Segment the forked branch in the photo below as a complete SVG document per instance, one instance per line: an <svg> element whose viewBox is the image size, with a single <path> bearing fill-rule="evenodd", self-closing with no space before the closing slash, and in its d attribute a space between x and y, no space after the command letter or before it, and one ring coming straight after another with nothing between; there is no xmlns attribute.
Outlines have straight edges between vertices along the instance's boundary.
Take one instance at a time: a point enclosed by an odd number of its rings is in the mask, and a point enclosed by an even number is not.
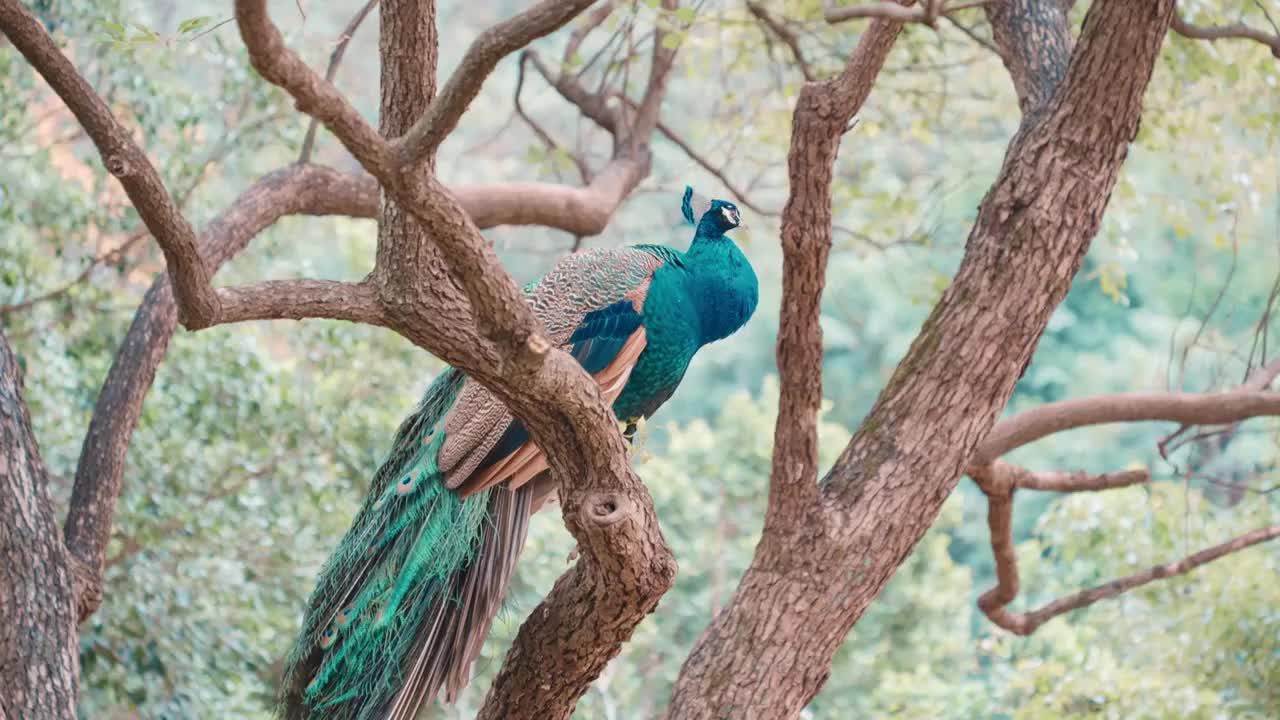
<svg viewBox="0 0 1280 720"><path fill-rule="evenodd" d="M1161 565L1055 600L1028 614L1014 613L1006 607L1018 596L1019 574L1012 532L1013 498L1017 489L1063 492L1099 491L1150 482L1148 470L1133 470L1097 475L1086 473L1036 472L999 460L1002 455L1051 434L1085 426L1117 422L1168 421L1181 423L1183 429L1202 424L1236 423L1252 417L1280 414L1280 393L1263 391L1280 372L1280 360L1256 370L1240 388L1231 392L1206 394L1172 393L1143 393L1107 395L1048 404L1001 420L975 452L967 472L987 497L990 537L998 583L980 598L978 606L995 625L1024 636L1054 617L1121 594L1155 580L1182 574L1243 548L1280 536L1280 527L1259 530L1169 564ZM1180 431L1160 442L1162 454L1166 443Z"/></svg>

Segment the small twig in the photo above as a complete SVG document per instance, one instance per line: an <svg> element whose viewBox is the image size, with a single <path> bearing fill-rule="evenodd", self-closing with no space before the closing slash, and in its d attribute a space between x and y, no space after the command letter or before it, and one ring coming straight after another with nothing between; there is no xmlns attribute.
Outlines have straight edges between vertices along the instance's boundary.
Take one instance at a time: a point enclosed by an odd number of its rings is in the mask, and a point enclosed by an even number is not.
<svg viewBox="0 0 1280 720"><path fill-rule="evenodd" d="M966 35L974 42L986 49L998 55L1000 54L999 48L989 40L978 35L976 31L952 17L948 15L943 17L946 20Z"/></svg>
<svg viewBox="0 0 1280 720"><path fill-rule="evenodd" d="M197 34L190 38L189 42L194 42L208 35L233 21L235 17L228 17L209 28Z"/></svg>
<svg viewBox="0 0 1280 720"><path fill-rule="evenodd" d="M562 59L563 64L567 65L571 63L571 59L577 52L587 36L602 24L613 12L617 6L616 0L609 0L589 14L583 23L572 32L563 54Z"/></svg>
<svg viewBox="0 0 1280 720"><path fill-rule="evenodd" d="M326 73L324 78L330 83L334 82L338 68L343 58L346 49L355 33L374 7L378 4L378 0L368 0L364 6L353 16L344 29L332 52ZM301 149L298 162L305 163L310 161L318 128L319 120L312 116Z"/></svg>
<svg viewBox="0 0 1280 720"><path fill-rule="evenodd" d="M1267 495L1280 490L1280 485L1275 485L1264 488L1256 488L1245 484L1223 480L1201 473L1186 473L1185 477L1198 480L1209 483L1216 486L1234 489L1247 493L1259 495Z"/></svg>
<svg viewBox="0 0 1280 720"><path fill-rule="evenodd" d="M798 36L781 20L773 15L757 2L747 2L746 5L749 12L763 24L784 44L789 48L798 65L802 75L806 81L814 81L816 77L800 46Z"/></svg>
<svg viewBox="0 0 1280 720"><path fill-rule="evenodd" d="M132 233L121 245L93 258L87 266L75 278L56 288L19 302L0 307L0 319L11 314L24 311L36 305L58 298L88 279L95 269L103 265L114 262L130 250L140 241L149 237L149 233L144 229Z"/></svg>
<svg viewBox="0 0 1280 720"><path fill-rule="evenodd" d="M540 124L539 124L524 110L521 99L525 76L527 62L529 58L527 54L521 54L517 68L517 80L513 100L515 115L522 120L551 152L562 148ZM584 184L590 183L591 174L583 158L576 154L566 150L565 152L576 167Z"/></svg>

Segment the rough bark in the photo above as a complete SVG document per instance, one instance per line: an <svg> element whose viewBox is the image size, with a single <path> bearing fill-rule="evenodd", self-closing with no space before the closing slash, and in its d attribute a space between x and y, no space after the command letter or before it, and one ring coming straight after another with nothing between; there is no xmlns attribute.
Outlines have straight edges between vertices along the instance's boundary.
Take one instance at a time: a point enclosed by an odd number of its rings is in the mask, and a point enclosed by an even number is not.
<svg viewBox="0 0 1280 720"><path fill-rule="evenodd" d="M1097 228L1129 144L1137 131L1142 95L1174 7L1172 0L1098 0L1089 13L1071 59L1024 65L1051 74L1026 86L1032 110L1009 146L1000 174L982 204L958 272L859 430L821 485L820 503L808 504L803 479L784 481L785 488L771 490L772 521L733 600L699 640L676 683L669 718L795 717L826 681L833 653L933 521L979 442L993 426L1057 304L1062 300ZM1064 44L1014 44L1010 53L1065 53ZM810 326L807 341L796 345L807 349L819 330ZM821 236L825 229L806 227L803 234ZM780 372L787 372L780 343ZM1065 67L1054 81L1052 67ZM1044 29L1033 37L1060 32Z"/></svg>
<svg viewBox="0 0 1280 720"><path fill-rule="evenodd" d="M1072 43L1067 17L1070 7L1064 3L1049 2L1045 0L1007 0L986 5L985 10L992 29L993 40L1013 82L1023 114L1043 106L1062 79L1066 70Z"/></svg>
<svg viewBox="0 0 1280 720"><path fill-rule="evenodd" d="M71 564L59 537L46 485L46 475L22 392L22 370L3 333L0 333L0 620L0 720L75 718L79 643L75 630L74 579Z"/></svg>

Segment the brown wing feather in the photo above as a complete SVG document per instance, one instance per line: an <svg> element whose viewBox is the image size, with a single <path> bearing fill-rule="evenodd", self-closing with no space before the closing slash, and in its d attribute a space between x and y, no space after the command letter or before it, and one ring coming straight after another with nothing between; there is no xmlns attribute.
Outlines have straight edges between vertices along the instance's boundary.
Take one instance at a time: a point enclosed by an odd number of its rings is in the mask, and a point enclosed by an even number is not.
<svg viewBox="0 0 1280 720"><path fill-rule="evenodd" d="M462 482L457 489L463 498L497 484L509 481L509 487L513 490L522 486L549 468L543 452L532 441L528 441L500 461ZM606 400L611 404L621 392L646 344L645 328L641 325L628 339L612 362L593 376Z"/></svg>

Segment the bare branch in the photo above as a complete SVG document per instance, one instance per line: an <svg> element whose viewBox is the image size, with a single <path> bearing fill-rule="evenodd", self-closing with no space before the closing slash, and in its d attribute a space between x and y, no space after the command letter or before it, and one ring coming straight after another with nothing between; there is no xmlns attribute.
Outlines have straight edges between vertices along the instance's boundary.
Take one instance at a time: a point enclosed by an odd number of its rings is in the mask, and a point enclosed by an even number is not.
<svg viewBox="0 0 1280 720"><path fill-rule="evenodd" d="M563 53L562 64L569 65L573 58L589 34L605 22L617 7L617 0L607 0L588 15L585 21L573 31Z"/></svg>
<svg viewBox="0 0 1280 720"><path fill-rule="evenodd" d="M559 94L600 127L616 136L621 128L621 121L615 109L607 106L604 97L589 92L573 77L563 74L558 75L552 72L535 50L527 49L522 53L549 85L553 87Z"/></svg>
<svg viewBox="0 0 1280 720"><path fill-rule="evenodd" d="M894 2L884 1L865 2L844 6L836 6L830 0L826 0L823 6L824 20L832 25L854 19L869 18L878 18L889 19L905 23L911 22L925 24L931 27L935 26L937 18L956 12L989 4L998 0L958 0L954 3L943 0L926 0L915 7L907 7Z"/></svg>
<svg viewBox="0 0 1280 720"><path fill-rule="evenodd" d="M1100 491L1150 482L1150 473L1147 469L1131 470L1100 474L1093 474L1081 471L1072 473L1062 472L1033 472L1024 468L1011 466L1011 474L1014 487L1023 489L1054 492Z"/></svg>
<svg viewBox="0 0 1280 720"><path fill-rule="evenodd" d="M59 50L40 22L15 0L0 0L0 28L69 108L95 144L107 169L120 182L133 205L164 253L185 323L195 327L205 327L216 318L218 311L217 299L209 285L210 274L199 254L195 232L182 214L151 162L97 94Z"/></svg>
<svg viewBox="0 0 1280 720"><path fill-rule="evenodd" d="M1129 575L1053 601L1029 613L1013 613L990 591L980 598L979 605L987 616L997 625L1018 635L1029 635L1046 622L1062 614L1091 605L1101 600L1108 599L1155 581L1185 574L1199 567L1249 547L1280 537L1280 525L1256 530L1188 556L1179 561L1154 566L1145 571Z"/></svg>
<svg viewBox="0 0 1280 720"><path fill-rule="evenodd" d="M451 191L479 227L491 227L499 225L536 225L557 228L578 236L593 236L602 233L621 204L644 177L645 169L641 164L625 159L612 161L594 176L590 184L584 188L547 183L518 182L456 186Z"/></svg>
<svg viewBox="0 0 1280 720"><path fill-rule="evenodd" d="M1052 434L1085 426L1125 422L1166 421L1190 425L1223 424L1258 416L1280 414L1280 393L1256 391L1234 391L1222 393L1201 394L1187 393L1124 393L1069 400L1046 404L1001 420L986 437L971 459L971 465L984 465L1017 448Z"/></svg>
<svg viewBox="0 0 1280 720"><path fill-rule="evenodd" d="M219 324L258 320L291 319L298 320L312 318L334 319L380 326L386 325L386 319L375 288L368 284L302 279L296 280L268 281L240 287L220 288L217 292L223 304L223 311L219 317Z"/></svg>
<svg viewBox="0 0 1280 720"><path fill-rule="evenodd" d="M1260 392L1267 389L1280 373L1280 356L1268 364L1253 370L1237 390L1239 392ZM1170 454L1187 442L1203 438L1204 434L1193 436L1182 442L1177 442L1180 437L1188 433L1196 425L1184 423L1160 440L1156 445L1162 458L1168 458ZM1226 433L1233 433L1238 425L1238 421L1230 427L1217 430L1213 434Z"/></svg>
<svg viewBox="0 0 1280 720"><path fill-rule="evenodd" d="M1280 34L1269 34L1241 23L1218 26L1206 26L1196 25L1188 22L1179 14L1175 14L1171 26L1174 31L1186 38L1213 41L1227 39L1246 39L1255 41L1268 47L1275 58L1280 59Z"/></svg>
<svg viewBox="0 0 1280 720"><path fill-rule="evenodd" d="M806 81L814 81L816 78L800 46L799 39L795 32L788 28L783 20L774 16L758 2L746 2L747 10L760 21L771 32L788 47L797 63L802 75Z"/></svg>
<svg viewBox="0 0 1280 720"><path fill-rule="evenodd" d="M353 16L344 29L331 54L330 61L325 76L326 81L330 83L334 82L338 68L344 56L346 49L355 33L379 0L368 0L363 7ZM298 163L309 163L313 149L319 121L313 117L310 122L301 148Z"/></svg>
<svg viewBox="0 0 1280 720"><path fill-rule="evenodd" d="M518 63L516 87L514 92L513 101L515 113L540 139L550 152L561 148L544 128L532 118L525 110L522 103L522 93L524 85L528 55L522 53ZM584 160L581 156L573 152L565 151L578 170L583 183L590 182L590 173Z"/></svg>
<svg viewBox="0 0 1280 720"><path fill-rule="evenodd" d="M469 48L458 67L429 107L427 111L402 138L392 144L401 165L416 165L433 154L440 144L453 130L459 120L499 61L511 53L560 28L590 6L596 0L545 0L531 9L484 31Z"/></svg>
<svg viewBox="0 0 1280 720"><path fill-rule="evenodd" d="M316 75L299 56L285 45L282 37L268 16L265 0L236 0L235 17L253 67L268 81L287 90L294 99L299 110L321 121L368 171L379 178L390 173L393 167L388 146L378 133L341 94L332 84Z"/></svg>
<svg viewBox="0 0 1280 720"><path fill-rule="evenodd" d="M657 130L680 149L692 160L710 174L717 178L737 201L741 205L762 216L778 216L778 212L764 209L754 203L750 198L747 192L737 186L730 180L722 169L715 166L666 124L659 122L657 126Z"/></svg>

